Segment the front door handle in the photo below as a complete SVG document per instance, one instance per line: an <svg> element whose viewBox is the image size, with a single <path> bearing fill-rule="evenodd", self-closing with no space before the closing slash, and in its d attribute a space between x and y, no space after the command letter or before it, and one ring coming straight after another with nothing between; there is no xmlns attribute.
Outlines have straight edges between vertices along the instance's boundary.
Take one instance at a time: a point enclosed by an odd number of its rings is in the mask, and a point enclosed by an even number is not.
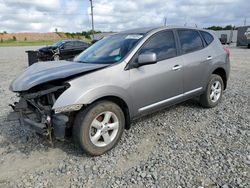
<svg viewBox="0 0 250 188"><path fill-rule="evenodd" d="M212 56L208 56L206 60L212 60L214 58Z"/></svg>
<svg viewBox="0 0 250 188"><path fill-rule="evenodd" d="M172 69L172 70L177 71L175 70L180 70L182 66L178 65L175 65Z"/></svg>

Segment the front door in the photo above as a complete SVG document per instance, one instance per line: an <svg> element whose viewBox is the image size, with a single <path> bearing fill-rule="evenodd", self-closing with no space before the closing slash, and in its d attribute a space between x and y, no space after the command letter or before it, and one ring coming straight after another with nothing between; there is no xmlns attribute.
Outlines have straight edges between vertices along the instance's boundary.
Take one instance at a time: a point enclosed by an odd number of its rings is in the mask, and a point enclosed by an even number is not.
<svg viewBox="0 0 250 188"><path fill-rule="evenodd" d="M72 57L75 55L71 55L74 53L74 49L73 42L66 42L60 50L60 55L62 59L67 59Z"/></svg>
<svg viewBox="0 0 250 188"><path fill-rule="evenodd" d="M144 53L151 52L156 53L157 57L157 63L149 65L142 66L138 68L134 68L130 70L131 87L130 89L131 93L130 94L132 98L135 111L136 114L150 113L154 110L164 106L171 103L181 100L183 92L182 65L183 61L182 61L181 57L177 57L177 49L175 40L173 32L170 30L162 31L155 34L148 39L143 46L132 59L130 63L136 63L139 55Z"/></svg>

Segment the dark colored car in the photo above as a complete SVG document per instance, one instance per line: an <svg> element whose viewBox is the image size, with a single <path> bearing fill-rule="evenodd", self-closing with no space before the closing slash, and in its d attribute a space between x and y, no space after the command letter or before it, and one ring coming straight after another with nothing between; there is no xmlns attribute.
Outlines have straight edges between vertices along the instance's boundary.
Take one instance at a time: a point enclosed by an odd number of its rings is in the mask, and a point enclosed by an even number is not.
<svg viewBox="0 0 250 188"><path fill-rule="evenodd" d="M38 52L38 57L39 61L43 61L60 60L70 60L74 58L75 56L79 54L90 46L89 44L79 40L63 40L55 43L51 46L44 47L39 49Z"/></svg>

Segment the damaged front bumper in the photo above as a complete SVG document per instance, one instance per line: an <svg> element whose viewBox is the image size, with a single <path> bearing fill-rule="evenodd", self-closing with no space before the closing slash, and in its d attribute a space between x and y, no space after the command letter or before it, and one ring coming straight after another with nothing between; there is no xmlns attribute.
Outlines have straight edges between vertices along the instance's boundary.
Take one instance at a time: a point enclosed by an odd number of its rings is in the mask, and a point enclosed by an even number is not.
<svg viewBox="0 0 250 188"><path fill-rule="evenodd" d="M53 137L59 140L65 140L65 130L69 121L69 117L67 113L56 113L56 115L52 109L52 106L55 101L55 92L61 90L65 90L65 86L57 86L52 88L36 92L30 93L20 93L20 98L19 102L14 103L14 105L10 105L14 111L14 112L9 115L9 119L18 119L22 125L29 125L36 132L40 134L49 137L52 144Z"/></svg>

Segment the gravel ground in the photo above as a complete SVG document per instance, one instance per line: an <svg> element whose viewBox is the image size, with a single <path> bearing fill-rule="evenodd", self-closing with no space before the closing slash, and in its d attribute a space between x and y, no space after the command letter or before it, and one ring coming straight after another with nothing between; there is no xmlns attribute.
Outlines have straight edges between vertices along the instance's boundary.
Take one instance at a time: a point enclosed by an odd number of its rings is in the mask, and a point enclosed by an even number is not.
<svg viewBox="0 0 250 188"><path fill-rule="evenodd" d="M15 100L16 96L7 89L13 78L28 65L25 51L32 47L12 47L10 48L0 48L0 179L0 187L179 187L216 187L220 188L241 187L250 187L250 115L249 110L250 102L250 49L231 47L231 73L228 88L224 94L222 101L218 106L212 109L203 109L193 100L171 107L140 119L132 123L132 127L129 131L125 131L123 136L117 147L105 155L98 157L90 157L74 146L73 142L57 142L55 147L51 148L47 142L27 128L14 121L7 121L7 115L10 111L8 104Z"/></svg>

